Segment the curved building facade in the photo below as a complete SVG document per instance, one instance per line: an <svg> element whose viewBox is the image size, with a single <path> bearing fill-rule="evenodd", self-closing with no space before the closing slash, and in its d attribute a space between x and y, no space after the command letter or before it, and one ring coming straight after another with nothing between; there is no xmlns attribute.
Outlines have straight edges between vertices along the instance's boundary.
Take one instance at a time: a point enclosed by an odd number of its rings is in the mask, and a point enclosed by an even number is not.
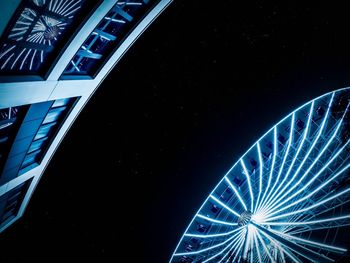
<svg viewBox="0 0 350 263"><path fill-rule="evenodd" d="M345 88L321 96L303 105L284 118L262 136L229 170L207 198L193 218L177 246L170 260L171 263L243 262L348 262L350 245L349 239L350 227L350 88Z"/></svg>
<svg viewBox="0 0 350 263"><path fill-rule="evenodd" d="M81 110L109 72L133 43L162 11L167 7L171 0L106 0L100 1L76 0L14 0L0 2L0 9L3 14L0 24L0 187L0 232L7 228L22 215L38 182L57 147Z"/></svg>

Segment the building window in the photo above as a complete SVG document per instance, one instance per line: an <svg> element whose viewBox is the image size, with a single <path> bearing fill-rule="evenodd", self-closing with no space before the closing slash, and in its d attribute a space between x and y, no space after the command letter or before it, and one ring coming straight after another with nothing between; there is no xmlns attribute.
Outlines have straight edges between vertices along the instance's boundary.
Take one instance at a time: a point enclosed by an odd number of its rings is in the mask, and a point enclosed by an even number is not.
<svg viewBox="0 0 350 263"><path fill-rule="evenodd" d="M42 75L44 69L48 68L47 66L52 64L52 60L58 53L81 21L82 12L86 13L86 6L92 6L90 1L82 0L73 1L63 0L26 0L20 5L12 22L10 22L1 40L0 47L0 75L18 75L29 74ZM85 4L89 1L89 5Z"/></svg>
<svg viewBox="0 0 350 263"><path fill-rule="evenodd" d="M64 72L63 78L69 78L69 75L87 75L91 77L94 77L109 56L122 42L131 30L136 24L150 9L152 7L151 2L155 3L158 1L142 0L128 0L124 1L119 1L102 20L80 48L67 67Z"/></svg>
<svg viewBox="0 0 350 263"><path fill-rule="evenodd" d="M14 139L17 133L20 123L23 118L28 107L23 106L21 107L13 107L2 109L0 109L0 171L1 171L6 160L9 150Z"/></svg>
<svg viewBox="0 0 350 263"><path fill-rule="evenodd" d="M76 100L76 98L71 98L67 99L60 99L53 102L49 110L43 120L29 147L27 152L22 163L20 170L24 169L26 170L32 167L32 165L36 165L40 162L48 147L51 141L54 139L55 135L64 121Z"/></svg>
<svg viewBox="0 0 350 263"><path fill-rule="evenodd" d="M31 183L32 179L30 179L14 188L0 197L0 227L1 227L16 217L18 213L24 198Z"/></svg>

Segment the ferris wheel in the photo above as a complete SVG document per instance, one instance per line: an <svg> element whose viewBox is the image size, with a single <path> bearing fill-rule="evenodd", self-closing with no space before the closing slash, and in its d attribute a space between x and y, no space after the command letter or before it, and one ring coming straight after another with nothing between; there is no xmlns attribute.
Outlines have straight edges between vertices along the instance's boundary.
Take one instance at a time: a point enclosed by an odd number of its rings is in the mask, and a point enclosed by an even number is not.
<svg viewBox="0 0 350 263"><path fill-rule="evenodd" d="M207 198L193 218L177 246L170 260L171 263L240 262L336 262L348 256L350 245L350 110L350 88L344 88L321 96L303 105L284 118L261 137L232 167L224 176Z"/></svg>

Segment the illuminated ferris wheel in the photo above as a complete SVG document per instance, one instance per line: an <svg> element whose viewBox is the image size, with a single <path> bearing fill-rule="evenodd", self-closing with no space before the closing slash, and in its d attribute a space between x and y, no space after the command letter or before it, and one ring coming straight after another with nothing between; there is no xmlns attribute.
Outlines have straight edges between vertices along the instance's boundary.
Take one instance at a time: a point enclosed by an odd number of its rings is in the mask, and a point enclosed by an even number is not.
<svg viewBox="0 0 350 263"><path fill-rule="evenodd" d="M229 170L207 198L190 223L177 246L170 262L174 263L237 262L335 262L347 256L350 248L350 111L350 87L326 94L303 105L280 121L259 139Z"/></svg>

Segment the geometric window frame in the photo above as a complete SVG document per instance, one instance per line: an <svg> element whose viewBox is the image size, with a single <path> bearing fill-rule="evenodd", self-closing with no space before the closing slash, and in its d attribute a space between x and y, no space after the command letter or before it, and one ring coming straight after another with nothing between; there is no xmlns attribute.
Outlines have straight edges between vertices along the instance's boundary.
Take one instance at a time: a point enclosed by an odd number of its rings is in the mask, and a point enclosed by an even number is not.
<svg viewBox="0 0 350 263"><path fill-rule="evenodd" d="M46 155L46 153L50 146L52 142L56 137L56 134L60 131L61 127L65 122L70 113L74 108L80 97L72 97L70 98L65 98L59 99L52 101L50 108L47 113L43 119L41 124L38 129L32 141L22 162L21 166L19 170L19 175L20 175L28 171L41 164L42 160ZM56 115L54 119L47 120L50 115L50 112L53 112L60 108L64 108ZM36 142L42 141L42 144L38 145L36 149L31 149ZM33 156L32 160L26 163L26 159L31 157ZM41 134L40 133L43 128L44 130L46 126L47 127L46 131ZM64 102L63 104L60 102Z"/></svg>
<svg viewBox="0 0 350 263"><path fill-rule="evenodd" d="M69 1L63 0L24 0L19 6L4 32L0 40L0 75L2 79L11 81L12 78L18 81L14 76L22 76L29 80L41 80L46 78L53 67L60 54L65 47L70 41L84 21L92 10L100 1L96 1L96 5L86 0Z"/></svg>
<svg viewBox="0 0 350 263"><path fill-rule="evenodd" d="M115 52L142 19L142 18L146 16L159 1L160 0L127 0L117 2L86 39L67 66L60 78L64 80L75 79L91 79L95 78L106 62Z"/></svg>

